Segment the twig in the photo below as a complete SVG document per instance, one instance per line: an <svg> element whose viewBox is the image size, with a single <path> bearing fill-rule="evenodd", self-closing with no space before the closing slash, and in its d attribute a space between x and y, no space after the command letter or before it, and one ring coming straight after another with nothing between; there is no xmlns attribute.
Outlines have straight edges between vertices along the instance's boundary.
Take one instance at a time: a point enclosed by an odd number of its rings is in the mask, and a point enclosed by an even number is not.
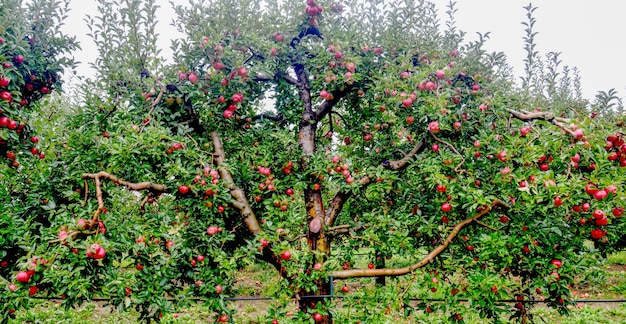
<svg viewBox="0 0 626 324"><path fill-rule="evenodd" d="M458 173L460 172L462 173L467 172L464 170L460 170L459 168L463 165L465 161L465 157L451 144L438 138L433 132L429 131L428 132L432 138L437 141L447 146L454 152L461 157L462 160L453 170Z"/></svg>
<svg viewBox="0 0 626 324"><path fill-rule="evenodd" d="M476 220L476 223L487 228L497 232L498 230L499 232L499 230L481 221Z"/></svg>

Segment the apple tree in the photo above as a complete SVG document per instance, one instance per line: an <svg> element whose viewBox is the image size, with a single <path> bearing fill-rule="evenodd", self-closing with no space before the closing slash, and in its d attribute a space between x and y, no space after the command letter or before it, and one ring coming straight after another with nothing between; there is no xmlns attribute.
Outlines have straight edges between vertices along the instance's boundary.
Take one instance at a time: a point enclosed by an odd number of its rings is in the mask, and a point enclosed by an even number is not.
<svg viewBox="0 0 626 324"><path fill-rule="evenodd" d="M2 222L11 228L0 247L3 265L0 271L6 285L2 313L28 306L28 295L59 297L68 308L105 295L118 310L137 309L142 319L157 319L199 300L215 313L215 322L231 322L234 311L223 298L236 295L237 269L254 262L268 263L282 280L270 292L276 297L266 319L317 323L370 321L377 322L435 312L462 323L466 311L478 309L482 317L498 320L504 312L525 323L531 304L525 300L541 298L566 313L570 287L581 268L594 261L592 254L622 248L626 151L623 116L590 112L568 76L559 78L559 55L548 56L548 72L543 72L533 49L532 9L529 5L527 75L518 88L501 53L487 53L482 47L487 37L468 43L454 24L454 3L448 7L449 17L443 29L433 3L426 1L288 1L214 0L173 7L181 38L173 41L174 58L169 64L159 56L163 41L155 32L155 1L98 1L99 16L87 18L101 57L92 64L98 74L78 91L82 99L69 110L54 110L70 100L61 97L40 108L36 126L49 135L49 153L43 160L31 159L2 169ZM342 283L343 303L323 297L339 289L332 281L374 277L377 285L352 288ZM50 109L63 117L45 120ZM516 304L501 303L515 298Z"/></svg>

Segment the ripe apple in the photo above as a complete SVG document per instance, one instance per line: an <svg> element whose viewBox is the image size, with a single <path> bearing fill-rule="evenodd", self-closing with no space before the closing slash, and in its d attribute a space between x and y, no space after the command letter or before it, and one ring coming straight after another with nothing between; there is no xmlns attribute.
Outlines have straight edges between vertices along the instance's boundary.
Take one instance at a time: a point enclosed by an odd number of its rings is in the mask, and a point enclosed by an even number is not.
<svg viewBox="0 0 626 324"><path fill-rule="evenodd" d="M593 217L596 219L600 219L605 217L605 215L604 211L598 209L593 212Z"/></svg>
<svg viewBox="0 0 626 324"><path fill-rule="evenodd" d="M520 129L520 134L521 136L525 136L529 134L530 132L530 127L526 126L525 126Z"/></svg>
<svg viewBox="0 0 626 324"><path fill-rule="evenodd" d="M285 251L281 254L281 258L284 260L289 260L291 257L291 252L287 250L288 251Z"/></svg>
<svg viewBox="0 0 626 324"><path fill-rule="evenodd" d="M323 316L321 314L317 313L315 314L314 314L313 318L315 322L321 322L323 318Z"/></svg>
<svg viewBox="0 0 626 324"><path fill-rule="evenodd" d="M0 87L7 87L9 85L10 81L10 80L5 77L0 77Z"/></svg>
<svg viewBox="0 0 626 324"><path fill-rule="evenodd" d="M374 269L375 267L375 265L371 263L368 263L368 268L370 269Z"/></svg>
<svg viewBox="0 0 626 324"><path fill-rule="evenodd" d="M598 200L602 200L608 196L607 191L603 190L599 190L593 194L595 199Z"/></svg>
<svg viewBox="0 0 626 324"><path fill-rule="evenodd" d="M622 207L617 207L613 208L612 212L615 217L622 217L624 213L624 208Z"/></svg>
<svg viewBox="0 0 626 324"><path fill-rule="evenodd" d="M561 206L563 203L561 197L557 196L554 200L555 206Z"/></svg>
<svg viewBox="0 0 626 324"><path fill-rule="evenodd" d="M559 267L560 269L562 265L562 261L558 259L552 259L550 262L550 264L555 266L558 270Z"/></svg>
<svg viewBox="0 0 626 324"><path fill-rule="evenodd" d="M595 229L591 231L591 235L593 239L600 239L604 236L604 232L601 230L599 229Z"/></svg>
<svg viewBox="0 0 626 324"><path fill-rule="evenodd" d="M322 264L320 263L316 263L313 268L315 269L313 270L321 270L322 266Z"/></svg>
<svg viewBox="0 0 626 324"><path fill-rule="evenodd" d="M580 129L578 129L574 131L574 137L578 140L582 139L583 135L584 137L584 132Z"/></svg>
<svg viewBox="0 0 626 324"><path fill-rule="evenodd" d="M218 227L214 226L209 226L207 229L207 234L209 235L213 235L218 233Z"/></svg>
<svg viewBox="0 0 626 324"><path fill-rule="evenodd" d="M585 187L586 192L591 195L594 195L598 190L597 186L596 185L592 183L588 183Z"/></svg>
<svg viewBox="0 0 626 324"><path fill-rule="evenodd" d="M190 188L186 185L181 185L180 187L179 185L178 191L180 194L185 195L189 192Z"/></svg>
<svg viewBox="0 0 626 324"><path fill-rule="evenodd" d="M341 290L343 291L341 292L348 293L350 290L349 286L343 286Z"/></svg>
<svg viewBox="0 0 626 324"><path fill-rule="evenodd" d="M429 130L433 133L437 133L441 130L440 129L438 121L434 121L429 123Z"/></svg>
<svg viewBox="0 0 626 324"><path fill-rule="evenodd" d="M500 222L501 222L505 224L509 221L509 218L507 216L503 215L500 218Z"/></svg>
<svg viewBox="0 0 626 324"><path fill-rule="evenodd" d="M221 285L217 285L216 284L215 289L216 294L221 294L223 290L223 287Z"/></svg>
<svg viewBox="0 0 626 324"><path fill-rule="evenodd" d="M415 120L414 116L408 116L406 119L407 124L412 124Z"/></svg>
<svg viewBox="0 0 626 324"><path fill-rule="evenodd" d="M292 188L288 188L285 193L289 196L295 195L294 194L294 190Z"/></svg>
<svg viewBox="0 0 626 324"><path fill-rule="evenodd" d="M441 205L441 210L444 212L449 212L451 209L451 204L447 202L446 202Z"/></svg>
<svg viewBox="0 0 626 324"><path fill-rule="evenodd" d="M16 276L16 280L21 283L26 283L28 282L30 278L29 274L25 271L19 271Z"/></svg>

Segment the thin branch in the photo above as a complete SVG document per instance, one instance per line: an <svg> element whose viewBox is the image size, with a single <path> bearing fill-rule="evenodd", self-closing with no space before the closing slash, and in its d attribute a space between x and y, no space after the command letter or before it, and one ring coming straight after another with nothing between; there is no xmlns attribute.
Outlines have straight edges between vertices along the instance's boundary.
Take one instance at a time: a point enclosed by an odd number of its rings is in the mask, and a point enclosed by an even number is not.
<svg viewBox="0 0 626 324"><path fill-rule="evenodd" d="M137 191L142 190L149 190L155 192L162 192L166 191L165 185L156 184L149 182L133 183L122 180L105 171L101 171L93 174L84 173L82 176L83 179L94 179L96 187L96 198L98 202L98 208L95 213L93 217L93 221L98 221L100 213L105 210L104 201L102 196L101 179L107 179L113 182L123 186L128 189Z"/></svg>
<svg viewBox="0 0 626 324"><path fill-rule="evenodd" d="M93 174L84 173L82 176L83 179L100 179L107 179L113 182L123 186L130 190L149 190L157 192L164 192L167 190L165 186L160 184L155 184L151 182L146 182L134 183L123 180L105 171L101 171Z"/></svg>
<svg viewBox="0 0 626 324"><path fill-rule="evenodd" d="M458 173L461 172L465 172L465 170L460 170L459 168L463 165L465 161L465 157L451 144L438 138L433 132L429 131L428 130L429 135L438 142L439 142L447 146L454 152L458 155L461 156L462 161L454 168L454 171Z"/></svg>
<svg viewBox="0 0 626 324"><path fill-rule="evenodd" d="M481 221L476 221L477 224L487 228L491 230L496 231L496 232L499 231L499 230Z"/></svg>
<svg viewBox="0 0 626 324"><path fill-rule="evenodd" d="M327 231L327 235L330 236L336 237L340 235L343 235L348 234L353 238L360 238L353 235L352 233L366 228L368 226L366 225L361 225L353 227L349 225L338 225L340 226L335 226L328 229Z"/></svg>
<svg viewBox="0 0 626 324"><path fill-rule="evenodd" d="M370 277L393 276L399 276L407 274L417 269L425 266L431 262L447 248L462 229L467 226L474 223L482 217L490 213L493 207L499 206L506 209L510 208L509 204L497 199L492 202L491 206L487 206L484 210L473 216L462 221L454 226L444 241L421 260L414 264L406 267L400 268L365 269L359 269L336 271L332 273L333 278L342 279L356 277Z"/></svg>
<svg viewBox="0 0 626 324"><path fill-rule="evenodd" d="M568 120L564 118L560 117L555 117L552 113L548 112L529 112L524 110L518 111L507 109L508 112L512 114L516 118L525 121L537 120L538 119L547 121L569 133L571 136L576 137L576 135L574 131L568 127L563 124L568 122Z"/></svg>

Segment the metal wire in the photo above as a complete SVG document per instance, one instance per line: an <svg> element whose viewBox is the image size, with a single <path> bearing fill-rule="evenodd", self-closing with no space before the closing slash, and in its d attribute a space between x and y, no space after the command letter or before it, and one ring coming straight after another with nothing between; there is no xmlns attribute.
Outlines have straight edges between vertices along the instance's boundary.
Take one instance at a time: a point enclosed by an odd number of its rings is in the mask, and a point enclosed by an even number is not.
<svg viewBox="0 0 626 324"><path fill-rule="evenodd" d="M584 299L580 300L571 300L571 302L578 303L626 303L626 299ZM310 295L300 296L301 299L341 299L350 297L354 298L353 296L349 296L329 294L330 295ZM273 300L273 297L253 297L227 297L223 299L226 301L256 301ZM496 300L496 302L513 303L543 303L554 302L549 300L518 300L511 299L507 300ZM441 302L446 302L446 299L426 298L409 298L410 301ZM47 297L35 296L30 299L49 300L63 300L63 298L55 297ZM89 299L92 301L110 301L112 298L99 297ZM468 299L457 299L457 301L466 302L471 301ZM167 301L178 301L174 298L168 298ZM192 298L192 300L201 301L204 299L198 298ZM358 296L356 299L360 299Z"/></svg>

